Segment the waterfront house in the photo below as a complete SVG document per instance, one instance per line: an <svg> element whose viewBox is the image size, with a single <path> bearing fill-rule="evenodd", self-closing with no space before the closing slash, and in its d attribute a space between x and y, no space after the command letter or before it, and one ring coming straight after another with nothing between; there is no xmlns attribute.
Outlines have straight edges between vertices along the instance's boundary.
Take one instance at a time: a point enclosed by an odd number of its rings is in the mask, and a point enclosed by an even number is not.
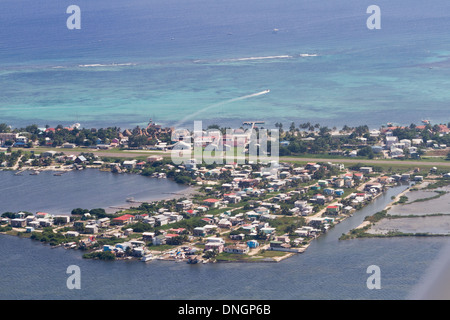
<svg viewBox="0 0 450 320"><path fill-rule="evenodd" d="M70 217L66 215L59 215L54 217L54 223L57 225L61 225L68 224L70 221Z"/></svg>
<svg viewBox="0 0 450 320"><path fill-rule="evenodd" d="M127 160L123 162L122 165L125 169L129 170L133 170L136 166L137 161L135 160Z"/></svg>
<svg viewBox="0 0 450 320"><path fill-rule="evenodd" d="M131 249L132 247L130 243L126 242L122 243L119 243L115 245L115 248L118 249L125 251L129 248Z"/></svg>
<svg viewBox="0 0 450 320"><path fill-rule="evenodd" d="M35 215L37 219L47 219L51 217L52 216L48 213L42 212L37 212L36 215Z"/></svg>
<svg viewBox="0 0 450 320"><path fill-rule="evenodd" d="M214 250L220 253L224 251L224 244L220 242L210 242L208 241L205 245L205 246L204 250L206 251L210 250Z"/></svg>
<svg viewBox="0 0 450 320"><path fill-rule="evenodd" d="M142 161L137 163L136 164L136 169L141 170L145 167L146 163L147 162Z"/></svg>
<svg viewBox="0 0 450 320"><path fill-rule="evenodd" d="M87 159L83 156L78 156L74 161L75 163L80 164L87 162Z"/></svg>
<svg viewBox="0 0 450 320"><path fill-rule="evenodd" d="M228 253L237 254L247 254L249 251L249 247L245 244L234 244L236 245L231 245L224 248L224 252Z"/></svg>
<svg viewBox="0 0 450 320"><path fill-rule="evenodd" d="M22 218L14 218L16 219L11 219L10 223L11 227L22 228L26 227L27 226L27 222L26 219Z"/></svg>

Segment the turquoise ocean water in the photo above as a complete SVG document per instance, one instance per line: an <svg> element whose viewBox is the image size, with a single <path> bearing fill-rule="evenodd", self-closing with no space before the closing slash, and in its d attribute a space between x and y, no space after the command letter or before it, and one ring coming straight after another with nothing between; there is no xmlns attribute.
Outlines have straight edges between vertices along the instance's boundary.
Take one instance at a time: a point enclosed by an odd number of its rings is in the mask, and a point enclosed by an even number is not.
<svg viewBox="0 0 450 320"><path fill-rule="evenodd" d="M426 119L439 123L449 121L450 47L447 40L450 3L442 0L426 3L418 1L376 1L381 10L381 30L369 30L366 26L367 8L373 2L351 0L314 2L301 0L261 1L208 1L204 0L184 1L179 0L159 1L132 0L125 2L99 0L95 1L21 1L3 0L0 5L0 120L14 126L36 123L41 126L80 123L84 126L113 126L129 127L146 124L150 118L160 123L169 125L184 121L183 125L192 125L192 120L238 126L242 121L263 120L270 124L280 121L286 124L310 121L332 126L368 124L377 127L388 122L408 124ZM81 30L68 30L66 26L66 8L75 3L81 8ZM236 100L269 89L269 93ZM200 111L194 120L190 116Z"/></svg>

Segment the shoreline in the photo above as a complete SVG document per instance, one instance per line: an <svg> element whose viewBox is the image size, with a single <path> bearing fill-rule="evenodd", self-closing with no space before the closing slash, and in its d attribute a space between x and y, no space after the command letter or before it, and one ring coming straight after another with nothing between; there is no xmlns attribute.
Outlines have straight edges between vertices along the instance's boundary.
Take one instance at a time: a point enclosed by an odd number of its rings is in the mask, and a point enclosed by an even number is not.
<svg viewBox="0 0 450 320"><path fill-rule="evenodd" d="M450 218L450 213L439 212L433 213L425 213L421 214L413 213L408 215L396 214L389 214L390 210L397 206L401 206L405 205L412 206L421 204L423 202L430 201L429 208L434 208L432 201L440 197L432 197L427 200L423 200L419 201L415 200L411 202L399 203L400 198L407 195L412 192L412 186L416 190L427 190L427 185L436 181L432 179L409 187L392 199L379 214L379 217L373 221L365 220L357 227L347 232L345 239L364 238L378 238L409 237L445 237L450 236L449 232L438 232L439 226L448 224L448 218ZM440 189L438 187L429 191ZM439 220L434 223L433 220ZM426 222L424 219L428 219Z"/></svg>
<svg viewBox="0 0 450 320"><path fill-rule="evenodd" d="M124 203L117 204L109 206L106 208L104 208L106 213L111 214L115 214L121 212L119 211L128 210L137 207L142 204L167 200L174 200L182 198L186 198L190 199L196 194L198 194L198 188L194 186L188 186L184 191L180 192L175 192L163 193L168 195L167 196L163 196L156 198L149 198L142 200L134 200L130 202L125 201ZM157 178L152 178L155 179Z"/></svg>

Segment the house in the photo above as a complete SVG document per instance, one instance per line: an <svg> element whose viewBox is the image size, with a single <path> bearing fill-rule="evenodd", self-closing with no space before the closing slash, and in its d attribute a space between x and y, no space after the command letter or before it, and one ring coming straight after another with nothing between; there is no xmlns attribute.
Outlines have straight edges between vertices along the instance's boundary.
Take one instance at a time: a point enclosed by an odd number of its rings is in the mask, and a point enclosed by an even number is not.
<svg viewBox="0 0 450 320"><path fill-rule="evenodd" d="M363 173L355 173L354 176L355 180L362 180L364 177Z"/></svg>
<svg viewBox="0 0 450 320"><path fill-rule="evenodd" d="M331 215L335 215L339 214L340 208L340 207L335 205L331 205L327 207L326 212L326 213Z"/></svg>
<svg viewBox="0 0 450 320"><path fill-rule="evenodd" d="M85 228L85 232L89 234L94 234L98 233L98 226L96 225L87 225Z"/></svg>
<svg viewBox="0 0 450 320"><path fill-rule="evenodd" d="M136 169L141 170L145 167L146 163L146 162L141 161L141 162L136 163Z"/></svg>
<svg viewBox="0 0 450 320"><path fill-rule="evenodd" d="M317 204L322 205L326 204L325 203L325 196L324 196L321 194L317 194L313 196L310 201Z"/></svg>
<svg viewBox="0 0 450 320"><path fill-rule="evenodd" d="M276 229L274 228L268 227L264 227L266 228L262 228L259 230L265 234L273 234L271 233L275 232Z"/></svg>
<svg viewBox="0 0 450 320"><path fill-rule="evenodd" d="M299 236L304 237L308 237L310 233L309 234L309 230L303 229L299 228L301 229L297 229L293 232Z"/></svg>
<svg viewBox="0 0 450 320"><path fill-rule="evenodd" d="M123 225L129 224L130 223L134 220L134 216L129 214L126 214L119 217L114 218L113 221L114 224Z"/></svg>
<svg viewBox="0 0 450 320"><path fill-rule="evenodd" d="M218 237L210 237L206 239L208 241L206 242L212 243L210 242L220 243L224 244L226 242L222 239L224 238Z"/></svg>
<svg viewBox="0 0 450 320"><path fill-rule="evenodd" d="M55 216L54 219L54 223L58 225L62 225L67 224L70 222L70 217L65 215L58 215L60 216Z"/></svg>
<svg viewBox="0 0 450 320"><path fill-rule="evenodd" d="M232 226L232 222L226 219L223 219L218 222L218 227L221 228L231 228Z"/></svg>
<svg viewBox="0 0 450 320"><path fill-rule="evenodd" d="M154 155L152 156L147 157L147 162L151 163L161 161L163 160L163 157L161 156Z"/></svg>
<svg viewBox="0 0 450 320"><path fill-rule="evenodd" d="M247 245L250 249L259 247L259 245L258 241L254 240L249 240L248 242L247 240Z"/></svg>
<svg viewBox="0 0 450 320"><path fill-rule="evenodd" d="M184 201L177 202L176 207L177 210L182 211L186 211L192 209L193 205L192 201L190 200L182 200Z"/></svg>
<svg viewBox="0 0 450 320"><path fill-rule="evenodd" d="M154 217L155 221L155 225L162 226L168 224L170 220L170 217L165 215L157 215L155 216Z"/></svg>
<svg viewBox="0 0 450 320"><path fill-rule="evenodd" d="M210 199L212 198L208 199L207 199L203 201L204 204L210 208L217 208L220 204L220 200L216 199Z"/></svg>
<svg viewBox="0 0 450 320"><path fill-rule="evenodd" d="M41 156L41 157L46 158L53 158L55 156L56 152L57 151L46 151L42 153Z"/></svg>
<svg viewBox="0 0 450 320"><path fill-rule="evenodd" d="M79 164L87 162L87 159L83 156L79 156L73 161L78 164Z"/></svg>
<svg viewBox="0 0 450 320"><path fill-rule="evenodd" d="M159 235L157 236L152 238L152 244L156 246L158 245L162 245L166 244L166 239L165 235Z"/></svg>
<svg viewBox="0 0 450 320"><path fill-rule="evenodd" d="M398 142L398 138L394 136L387 136L386 139L386 147L390 148L392 145Z"/></svg>
<svg viewBox="0 0 450 320"><path fill-rule="evenodd" d="M155 236L155 233L153 232L144 232L143 235L143 241L152 241L154 236Z"/></svg>
<svg viewBox="0 0 450 320"><path fill-rule="evenodd" d="M28 138L23 136L18 136L15 141L14 146L19 147L25 146L28 142Z"/></svg>
<svg viewBox="0 0 450 320"><path fill-rule="evenodd" d="M214 250L220 253L224 251L224 244L220 242L206 242L204 250L206 251L210 250Z"/></svg>
<svg viewBox="0 0 450 320"><path fill-rule="evenodd" d="M76 146L75 144L66 142L67 143L62 144L62 148L68 149L72 149L76 147Z"/></svg>
<svg viewBox="0 0 450 320"><path fill-rule="evenodd" d="M39 219L47 219L51 217L52 216L48 213L42 212L37 212L36 214L36 218Z"/></svg>
<svg viewBox="0 0 450 320"><path fill-rule="evenodd" d="M125 169L132 170L136 167L136 165L137 161L135 160L127 160L125 161L124 161L122 165Z"/></svg>
<svg viewBox="0 0 450 320"><path fill-rule="evenodd" d="M97 221L97 225L102 228L107 227L110 225L110 218L106 217L104 218L102 218Z"/></svg>
<svg viewBox="0 0 450 320"><path fill-rule="evenodd" d="M49 227L53 225L53 222L49 219L38 219L37 221L39 222L39 226L42 227Z"/></svg>
<svg viewBox="0 0 450 320"><path fill-rule="evenodd" d="M14 218L16 219L11 219L10 223L11 227L23 228L27 226L27 222L26 219L22 218Z"/></svg>
<svg viewBox="0 0 450 320"><path fill-rule="evenodd" d="M360 167L360 172L368 174L372 172L373 172L373 168L371 167Z"/></svg>
<svg viewBox="0 0 450 320"><path fill-rule="evenodd" d="M75 231L69 231L67 232L66 233L66 237L77 237L79 236L79 232Z"/></svg>
<svg viewBox="0 0 450 320"><path fill-rule="evenodd" d="M193 229L193 234L194 236L198 236L202 237L206 235L206 232L204 227L197 227Z"/></svg>
<svg viewBox="0 0 450 320"><path fill-rule="evenodd" d="M234 244L236 245L231 245L224 248L224 252L228 253L237 254L247 254L249 251L249 247L245 244Z"/></svg>

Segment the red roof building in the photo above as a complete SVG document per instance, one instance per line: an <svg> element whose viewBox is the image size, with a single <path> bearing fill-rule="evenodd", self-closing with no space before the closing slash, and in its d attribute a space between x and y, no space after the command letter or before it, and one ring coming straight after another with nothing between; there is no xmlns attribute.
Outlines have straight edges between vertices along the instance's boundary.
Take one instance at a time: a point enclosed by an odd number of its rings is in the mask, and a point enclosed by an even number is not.
<svg viewBox="0 0 450 320"><path fill-rule="evenodd" d="M134 216L129 214L126 214L119 217L114 218L113 221L114 222L118 224L125 224L130 223L134 220Z"/></svg>

